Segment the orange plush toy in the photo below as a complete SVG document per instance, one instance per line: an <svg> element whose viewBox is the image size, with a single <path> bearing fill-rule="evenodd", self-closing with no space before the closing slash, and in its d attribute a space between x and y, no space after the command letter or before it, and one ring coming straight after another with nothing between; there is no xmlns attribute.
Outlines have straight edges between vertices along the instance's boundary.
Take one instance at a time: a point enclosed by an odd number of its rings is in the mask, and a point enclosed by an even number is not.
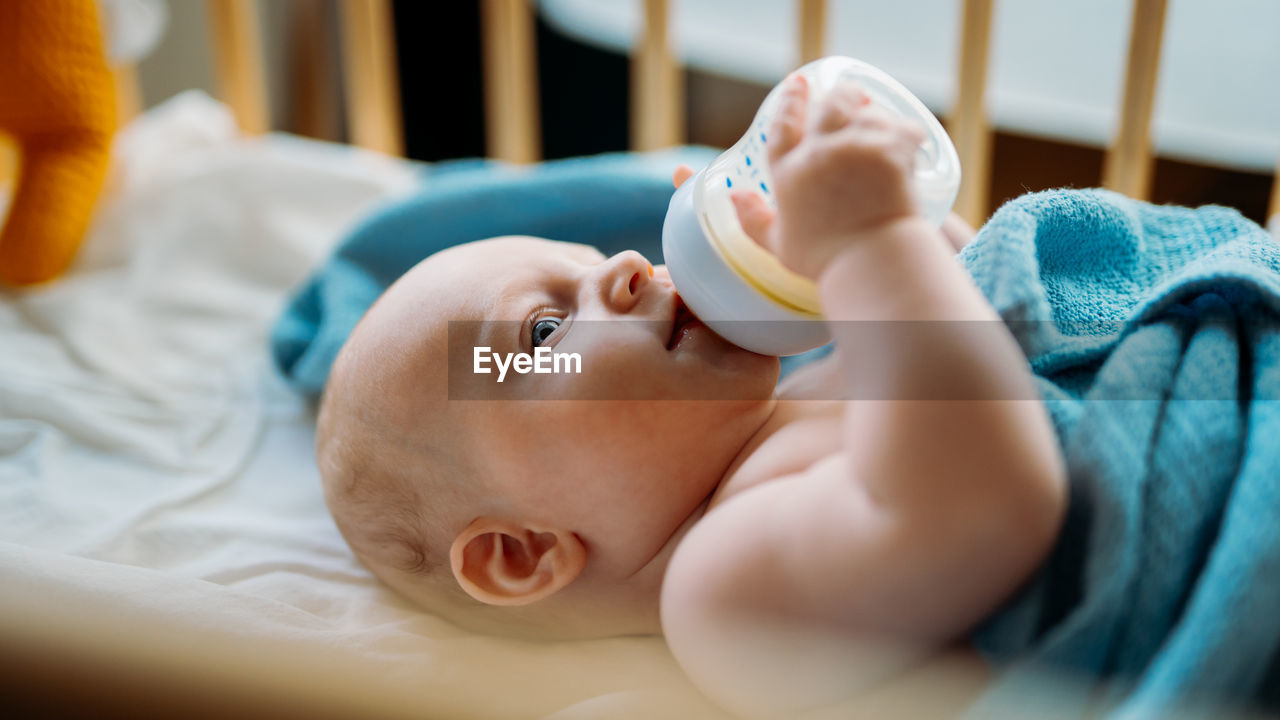
<svg viewBox="0 0 1280 720"><path fill-rule="evenodd" d="M67 268L80 245L105 178L115 120L114 84L105 56L103 36L95 0L0 0L0 133L8 135L16 145L18 156L15 185L7 219L0 234L0 284L28 285L51 280Z"/></svg>

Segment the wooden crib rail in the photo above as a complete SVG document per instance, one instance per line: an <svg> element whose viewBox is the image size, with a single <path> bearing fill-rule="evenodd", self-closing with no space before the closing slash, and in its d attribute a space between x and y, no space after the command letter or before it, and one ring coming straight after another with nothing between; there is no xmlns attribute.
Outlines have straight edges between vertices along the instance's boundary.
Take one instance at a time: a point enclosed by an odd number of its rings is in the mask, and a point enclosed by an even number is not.
<svg viewBox="0 0 1280 720"><path fill-rule="evenodd" d="M523 164L541 159L534 7L532 0L482 0L480 5L483 48L487 155ZM341 0L344 77L348 119L353 144L393 154L404 154L390 0ZM1168 1L1164 0L1133 0L1128 54L1117 129L1105 155L1101 184L1141 200L1149 198L1153 171L1150 132ZM960 156L964 179L955 209L973 225L984 221L990 200L993 131L984 108L995 0L963 0L955 101L947 123ZM631 149L648 150L685 143L684 74L672 50L671 25L674 0L630 0L638 4L644 18L631 60ZM245 132L264 132L270 125L255 0L207 0L213 35L219 91ZM826 47L829 12L827 0L795 0L797 27L797 66L829 52L857 52L853 49ZM1270 195L1268 216L1280 213L1280 180L1275 180Z"/></svg>
<svg viewBox="0 0 1280 720"><path fill-rule="evenodd" d="M141 89L136 64L129 63L115 66L111 68L116 97L117 126L122 127L142 112L143 106Z"/></svg>
<svg viewBox="0 0 1280 720"><path fill-rule="evenodd" d="M971 223L980 223L985 217L990 177L991 130L984 111L985 82L993 0L965 0L964 19L959 68L959 95L951 125L966 177L956 209ZM681 143L682 87L680 75L669 46L669 9L667 0L644 0L644 23L640 41L632 60L632 150L647 150ZM797 66L825 55L828 8L825 0L797 0Z"/></svg>
<svg viewBox="0 0 1280 720"><path fill-rule="evenodd" d="M270 126L257 8L255 0L208 0L207 7L213 43L216 85L220 95L230 108L241 130L253 134L266 132Z"/></svg>
<svg viewBox="0 0 1280 720"><path fill-rule="evenodd" d="M669 38L670 16L670 3L666 0L644 0L642 30L631 59L631 145L633 150L646 151L684 143L684 91L683 72L673 55Z"/></svg>
<svg viewBox="0 0 1280 720"><path fill-rule="evenodd" d="M1132 13L1128 56L1118 131L1106 155L1102 182L1103 186L1138 199L1149 199L1153 164L1150 148L1150 126L1157 82L1160 56L1168 0L1134 0Z"/></svg>
<svg viewBox="0 0 1280 720"><path fill-rule="evenodd" d="M992 158L992 131L985 111L986 81L988 71L990 36L994 0L965 0L963 6L956 95L948 128L956 147L962 171L962 179L954 211L976 228L985 218L989 204Z"/></svg>
<svg viewBox="0 0 1280 720"><path fill-rule="evenodd" d="M802 65L825 56L825 45L827 6L826 0L798 0L798 21L799 31L798 36L799 58L798 64Z"/></svg>
<svg viewBox="0 0 1280 720"><path fill-rule="evenodd" d="M1280 237L1280 161L1278 161L1275 172L1273 176L1272 190L1268 206L1267 217L1277 224L1272 233Z"/></svg>
<svg viewBox="0 0 1280 720"><path fill-rule="evenodd" d="M346 93L346 113L352 144L369 149L396 155L403 155L403 138L393 24L390 0L341 0L343 74ZM257 0L207 0L214 53L218 92L231 109L242 131L253 134L265 132L270 128L270 117L259 27Z"/></svg>
<svg viewBox="0 0 1280 720"><path fill-rule="evenodd" d="M404 146L392 11L389 0L341 0L343 74L346 93L346 114L352 144L391 155L404 155Z"/></svg>
<svg viewBox="0 0 1280 720"><path fill-rule="evenodd" d="M481 13L486 141L489 156L510 162L521 163L537 162L541 157L540 125L538 96L536 48L533 9L527 0L482 0Z"/></svg>

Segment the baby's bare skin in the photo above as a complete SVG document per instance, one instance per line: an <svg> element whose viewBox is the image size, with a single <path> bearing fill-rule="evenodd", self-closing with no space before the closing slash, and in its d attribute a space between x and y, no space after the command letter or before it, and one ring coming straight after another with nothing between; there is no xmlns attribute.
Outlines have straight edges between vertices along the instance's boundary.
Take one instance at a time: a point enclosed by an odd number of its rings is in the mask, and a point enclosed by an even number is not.
<svg viewBox="0 0 1280 720"><path fill-rule="evenodd" d="M330 509L361 560L388 584L461 623L486 628L507 617L568 637L661 632L693 681L713 700L742 714L782 714L863 697L957 640L1013 593L1048 553L1066 507L1062 463L1049 420L1036 397L1025 359L953 255L968 233L938 231L919 216L907 181L920 132L872 109L856 88L834 91L814 119L804 115L807 88L793 80L769 137L777 213L752 195L734 197L744 229L792 269L815 280L838 351L776 387L778 361L736 348L701 326L676 347L671 342L678 297L667 273L632 252L605 258L593 249L532 238L501 238L449 249L421 263L393 285L363 319L334 366L321 414L318 449ZM448 375L448 320L549 320L546 344L583 354L583 376L532 376L502 388L468 374ZM980 324L1000 331L978 343L965 333L890 337L871 352L858 352L857 321L904 323L922 320ZM911 398L921 372L940 368L971 396L1023 400L849 400L857 386ZM431 518L386 528L417 502ZM733 402L690 399L709 389L736 390ZM464 382L482 399L449 399ZM405 563L401 545L416 547Z"/></svg>
<svg viewBox="0 0 1280 720"><path fill-rule="evenodd" d="M1035 397L1025 360L1007 333L939 332L925 340L907 332L886 332L873 353L857 352L857 323L949 322L958 327L1000 328L996 314L953 258L954 245L919 215L910 192L911 158L921 138L918 130L877 111L864 93L848 87L833 91L816 118L806 117L807 89L802 78L791 78L770 136L770 161L778 207L776 219L753 193L734 198L749 233L793 270L815 280L839 350L826 365L780 389L776 410L728 472L703 519L687 534L668 566L662 596L663 629L676 657L704 691L723 705L745 714L785 713L837 701L872 687L957 639L1013 593L1052 548L1066 503L1063 466L1048 418ZM911 400L790 401L788 393L809 397L814 387L865 387L913 398L912 389L939 367L975 401Z"/></svg>

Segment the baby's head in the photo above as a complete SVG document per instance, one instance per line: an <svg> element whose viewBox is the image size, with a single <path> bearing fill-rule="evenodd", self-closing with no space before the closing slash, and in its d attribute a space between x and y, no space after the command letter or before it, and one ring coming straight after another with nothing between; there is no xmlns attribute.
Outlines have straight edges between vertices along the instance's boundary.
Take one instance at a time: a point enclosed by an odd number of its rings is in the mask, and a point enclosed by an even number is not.
<svg viewBox="0 0 1280 720"><path fill-rule="evenodd" d="M667 559L745 444L771 412L779 362L732 346L699 324L673 333L684 313L667 274L631 250L608 258L591 247L527 237L506 237L462 245L432 255L393 284L362 319L334 363L320 411L316 452L329 506L352 550L379 578L429 609L473 628L527 634L580 636L657 632L657 597ZM521 374L475 373L476 347L488 347L492 356L532 352L536 345L580 357L580 373Z"/></svg>

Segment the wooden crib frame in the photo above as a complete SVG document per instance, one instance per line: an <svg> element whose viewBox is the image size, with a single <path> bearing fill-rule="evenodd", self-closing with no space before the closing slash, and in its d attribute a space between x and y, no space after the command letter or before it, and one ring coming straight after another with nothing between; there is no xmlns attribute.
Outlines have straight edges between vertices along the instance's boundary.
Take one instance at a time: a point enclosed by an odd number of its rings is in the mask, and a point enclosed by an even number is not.
<svg viewBox="0 0 1280 720"><path fill-rule="evenodd" d="M536 162L541 158L533 1L529 0L480 0L487 153L493 158L519 163ZM340 0L347 120L353 145L400 156L404 148L390 0ZM1119 124L1106 152L1100 184L1135 198L1149 199L1153 173L1150 129L1168 0L1134 0ZM947 123L965 172L955 210L973 225L985 220L991 189L993 131L986 114L985 97L994 0L963 0L957 72L957 97ZM684 92L683 73L672 56L669 37L672 0L632 0L643 3L643 28L631 58L631 148L640 152L683 143ZM268 130L268 107L255 0L207 0L220 96L232 109L243 131L254 133ZM823 56L828 9L826 0L794 0L798 19L796 65ZM1280 180L1273 180L1266 217L1280 213Z"/></svg>

